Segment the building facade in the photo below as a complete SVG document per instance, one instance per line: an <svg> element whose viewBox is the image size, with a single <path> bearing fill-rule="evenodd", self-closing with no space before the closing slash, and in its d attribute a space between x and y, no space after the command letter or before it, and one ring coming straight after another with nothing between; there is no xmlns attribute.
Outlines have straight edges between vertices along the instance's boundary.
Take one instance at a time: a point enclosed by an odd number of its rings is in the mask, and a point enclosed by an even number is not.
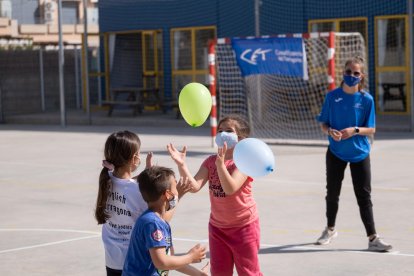
<svg viewBox="0 0 414 276"><path fill-rule="evenodd" d="M58 25L58 0L0 0L0 95L1 99L0 111L5 116L17 114L56 110L59 108L58 45L59 40ZM82 67L85 51L82 47L82 41L84 33L84 13L83 0L62 0L62 35L64 46L64 81L66 106L70 109L84 107L81 91L82 85ZM87 0L88 37L89 67L91 72L97 71L100 41L99 37L97 0ZM91 98L98 103L100 92L98 76L91 79L90 83L93 94Z"/></svg>
<svg viewBox="0 0 414 276"><path fill-rule="evenodd" d="M31 40L33 44L54 45L58 44L58 4L57 0L0 0L0 38L3 44L10 43L17 43L23 39L27 39ZM71 45L81 44L84 30L83 23L83 13L84 9L82 0L62 0L62 30L64 43ZM99 34L98 21L98 13L97 0L87 0L88 34ZM92 37L90 42L93 47L98 45L98 39Z"/></svg>
<svg viewBox="0 0 414 276"><path fill-rule="evenodd" d="M395 115L408 117L412 109L410 105L410 87L409 60L407 0L378 0L374 3L370 0L329 1L313 0L306 1L300 0L281 1L267 0L258 1L252 0L235 0L219 1L204 0L192 1L188 0L150 1L101 0L99 7L101 35L107 36L107 48L103 54L107 56L106 77L108 86L120 79L112 75L114 63L112 59L117 55L123 55L116 48L121 39L132 41L131 36L136 35L136 45L140 44L131 55L141 55L134 66L138 75L145 71L147 64L158 64L157 68L152 65L151 70L157 70L165 96L175 97L183 84L192 81L207 83L207 45L209 40L218 37L252 36L258 33L262 35L335 31L336 32L360 32L366 41L369 84L369 91L375 96L377 111L379 115ZM339 64L337 70L342 70ZM145 49L145 45L151 48Z"/></svg>

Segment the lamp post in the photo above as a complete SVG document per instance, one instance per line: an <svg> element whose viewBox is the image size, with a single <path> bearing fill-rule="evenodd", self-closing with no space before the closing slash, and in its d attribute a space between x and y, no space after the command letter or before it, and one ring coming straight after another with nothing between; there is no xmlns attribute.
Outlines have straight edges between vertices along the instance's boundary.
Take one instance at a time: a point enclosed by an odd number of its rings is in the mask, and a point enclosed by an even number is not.
<svg viewBox="0 0 414 276"><path fill-rule="evenodd" d="M90 104L89 85L89 80L88 59L88 40L87 36L88 32L87 13L87 0L83 0L83 20L84 25L83 40L84 58L85 58L84 62L84 66L83 70L84 74L83 81L84 79L84 85L86 97L86 103L85 103L88 121L88 124L91 124Z"/></svg>
<svg viewBox="0 0 414 276"><path fill-rule="evenodd" d="M64 50L63 46L62 29L62 5L61 0L58 0L58 20L59 42L59 82L60 102L61 124L62 127L66 127L66 120L65 103L64 82Z"/></svg>
<svg viewBox="0 0 414 276"><path fill-rule="evenodd" d="M413 39L414 34L413 9L413 2L414 0L407 0L408 2L408 7L407 5L408 13L408 32L409 44L408 42L409 48L409 59L410 83L409 88L410 86L410 91L407 91L407 95L409 92L411 95L411 103L410 108L411 118L411 122L410 126L411 132L414 132L414 47L413 42L414 44L414 37Z"/></svg>

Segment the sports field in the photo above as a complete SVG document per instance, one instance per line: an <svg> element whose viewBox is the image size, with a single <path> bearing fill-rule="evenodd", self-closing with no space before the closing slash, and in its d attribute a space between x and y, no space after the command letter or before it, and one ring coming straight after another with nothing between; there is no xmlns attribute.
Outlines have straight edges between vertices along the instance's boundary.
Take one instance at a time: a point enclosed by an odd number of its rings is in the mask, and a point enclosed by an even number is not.
<svg viewBox="0 0 414 276"><path fill-rule="evenodd" d="M110 133L117 130L128 129L139 134L142 142L142 152L154 151L155 164L176 168L165 150L166 144L171 142L179 147L188 145L188 165L194 173L208 154L214 153L208 128L194 128L108 127L90 126L61 128L56 126L42 126L0 125L0 275L105 275L104 251L100 236L100 227L96 223L93 216L104 142ZM326 147L271 145L276 158L276 171L266 177L254 179L254 194L259 207L261 227L261 242L260 259L263 275L414 275L414 136L408 133L394 134L380 134L376 136L371 155L372 165L374 215L378 232L386 241L395 247L392 253L374 253L366 251L368 243L353 192L348 168L343 185L337 224L339 235L329 246L314 246L325 224L325 187L324 172ZM205 188L197 194L186 195L181 202L172 221L173 241L177 253L184 253L196 243L207 244L207 227L209 216L208 192ZM170 275L180 275L174 271Z"/></svg>

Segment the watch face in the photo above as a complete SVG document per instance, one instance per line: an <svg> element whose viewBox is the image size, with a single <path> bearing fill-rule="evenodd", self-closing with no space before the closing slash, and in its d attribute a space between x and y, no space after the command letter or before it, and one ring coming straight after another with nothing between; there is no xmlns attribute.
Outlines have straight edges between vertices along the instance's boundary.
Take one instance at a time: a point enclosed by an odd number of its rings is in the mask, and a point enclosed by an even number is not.
<svg viewBox="0 0 414 276"><path fill-rule="evenodd" d="M359 133L359 128L357 127L355 127L355 132L358 133Z"/></svg>

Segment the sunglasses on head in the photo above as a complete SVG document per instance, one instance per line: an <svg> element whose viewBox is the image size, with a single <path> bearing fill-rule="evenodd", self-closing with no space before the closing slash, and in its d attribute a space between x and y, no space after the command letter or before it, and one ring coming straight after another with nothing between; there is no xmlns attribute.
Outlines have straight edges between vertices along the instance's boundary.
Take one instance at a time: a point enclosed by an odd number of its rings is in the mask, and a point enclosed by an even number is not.
<svg viewBox="0 0 414 276"><path fill-rule="evenodd" d="M353 75L355 77L359 77L361 76L361 72L355 71L354 72L350 69L346 69L348 70L345 70L345 75L350 75L348 76Z"/></svg>

